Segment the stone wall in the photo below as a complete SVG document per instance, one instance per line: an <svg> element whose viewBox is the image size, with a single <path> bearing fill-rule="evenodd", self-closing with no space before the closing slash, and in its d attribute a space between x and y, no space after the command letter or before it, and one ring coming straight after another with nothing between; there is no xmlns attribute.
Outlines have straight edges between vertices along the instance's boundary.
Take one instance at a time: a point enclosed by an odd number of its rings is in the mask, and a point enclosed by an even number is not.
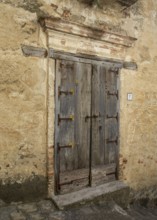
<svg viewBox="0 0 157 220"><path fill-rule="evenodd" d="M156 73L157 65L157 12L157 4L156 0L152 0L146 1L140 0L135 4L127 9L124 8L119 5L105 4L100 8L97 4L90 5L81 3L75 0L7 0L0 0L0 7L1 18L0 23L0 121L0 147L1 151L0 158L0 197L6 200L9 196L11 200L22 199L47 195L47 175L53 175L53 172L47 172L47 94L48 87L47 84L48 60L45 58L24 57L21 50L21 44L46 47L46 38L38 23L38 18L46 16L55 17L60 17L65 20L71 21L134 37L138 39L133 47L127 50L125 57L125 61L136 61L138 65L138 71L122 70L120 74L121 85L120 106L120 178L128 183L135 191L139 191L157 184L157 154L156 139L157 121L156 117L157 93L157 89L156 85L157 79ZM127 101L127 93L133 93L133 101Z"/></svg>

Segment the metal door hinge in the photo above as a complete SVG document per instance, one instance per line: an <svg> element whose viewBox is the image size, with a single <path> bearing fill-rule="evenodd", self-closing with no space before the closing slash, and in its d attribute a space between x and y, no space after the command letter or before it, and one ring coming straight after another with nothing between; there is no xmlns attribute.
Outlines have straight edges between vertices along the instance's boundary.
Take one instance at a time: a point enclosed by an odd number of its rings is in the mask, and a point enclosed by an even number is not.
<svg viewBox="0 0 157 220"><path fill-rule="evenodd" d="M74 115L70 115L69 117L60 117L60 114L58 114L58 125L59 125L61 121L74 121Z"/></svg>
<svg viewBox="0 0 157 220"><path fill-rule="evenodd" d="M114 93L112 93L108 91L107 94L109 96L116 96L118 100L119 96L118 91Z"/></svg>
<svg viewBox="0 0 157 220"><path fill-rule="evenodd" d="M111 116L107 115L106 118L109 119L116 119L118 122L119 117L118 112L116 116Z"/></svg>
<svg viewBox="0 0 157 220"><path fill-rule="evenodd" d="M62 90L61 89L59 85L58 90L58 96L59 98L62 94L67 95L74 95L74 90L72 89L68 91Z"/></svg>
<svg viewBox="0 0 157 220"><path fill-rule="evenodd" d="M62 149L69 148L73 148L74 144L70 144L72 143L65 145L60 145L58 142L57 144L57 150L60 151Z"/></svg>

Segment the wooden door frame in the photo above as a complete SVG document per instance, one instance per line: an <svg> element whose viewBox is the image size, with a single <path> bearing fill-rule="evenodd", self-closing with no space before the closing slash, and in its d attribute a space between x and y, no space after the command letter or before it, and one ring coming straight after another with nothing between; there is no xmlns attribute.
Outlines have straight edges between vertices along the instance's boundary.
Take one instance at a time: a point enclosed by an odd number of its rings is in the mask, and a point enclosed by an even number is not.
<svg viewBox="0 0 157 220"><path fill-rule="evenodd" d="M118 69L123 68L123 65L127 62L125 62L122 60L106 58L103 57L85 54L79 54L71 53L63 51L53 50L55 49L50 48L49 51L49 58L57 59L70 60L68 61L80 62L90 64L108 64L110 63L115 65Z"/></svg>
<svg viewBox="0 0 157 220"><path fill-rule="evenodd" d="M118 75L118 81L119 81L119 71L122 67L123 68L124 61L112 59L105 58L101 57L97 57L92 55L86 55L69 53L64 51L58 51L53 49L49 49L49 58L55 59L53 60L59 59L77 62L91 64L111 64L111 67L117 71ZM54 192L55 194L58 193L56 189L57 189L56 185L57 171L56 165L58 160L56 150L57 150L55 144L55 135L56 123L55 108L54 111L54 127L55 125L54 134ZM119 148L120 142L119 133L120 135L119 129L120 121L119 119L118 126L118 140L116 156L117 157L116 160L117 167L116 174L116 178L118 181L119 173ZM118 100L118 112L119 114L120 105L120 100ZM56 65L55 67L55 83L56 81ZM56 93L55 95L55 104L56 102ZM118 89L120 89L120 85L119 86L118 84ZM116 83L118 83L119 84L119 82ZM55 90L55 87L54 88Z"/></svg>

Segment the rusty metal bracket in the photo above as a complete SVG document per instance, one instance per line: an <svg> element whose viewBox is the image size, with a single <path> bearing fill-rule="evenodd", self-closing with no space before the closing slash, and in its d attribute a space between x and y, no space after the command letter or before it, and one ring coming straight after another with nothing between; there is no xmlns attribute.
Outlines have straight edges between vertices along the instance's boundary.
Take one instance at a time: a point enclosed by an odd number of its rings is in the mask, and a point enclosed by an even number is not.
<svg viewBox="0 0 157 220"><path fill-rule="evenodd" d="M118 112L116 116L111 116L107 115L106 118L109 119L116 119L118 122L119 117Z"/></svg>
<svg viewBox="0 0 157 220"><path fill-rule="evenodd" d="M57 144L57 148L58 152L62 149L69 148L73 148L73 144L61 145L58 143Z"/></svg>
<svg viewBox="0 0 157 220"><path fill-rule="evenodd" d="M58 127L61 121L74 121L74 115L70 115L69 117L60 117L60 114L58 114Z"/></svg>
<svg viewBox="0 0 157 220"><path fill-rule="evenodd" d="M107 93L108 96L116 96L118 100L119 96L118 91L114 93L111 93L109 90Z"/></svg>
<svg viewBox="0 0 157 220"><path fill-rule="evenodd" d="M72 89L68 91L61 90L60 85L58 88L58 96L59 98L62 94L67 95L74 95L74 90Z"/></svg>

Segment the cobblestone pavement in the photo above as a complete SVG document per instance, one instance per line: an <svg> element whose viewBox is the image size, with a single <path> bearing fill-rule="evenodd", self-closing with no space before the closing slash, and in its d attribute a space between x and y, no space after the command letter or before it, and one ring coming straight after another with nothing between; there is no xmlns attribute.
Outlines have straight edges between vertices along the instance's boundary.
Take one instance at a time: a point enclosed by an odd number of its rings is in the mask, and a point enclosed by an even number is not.
<svg viewBox="0 0 157 220"><path fill-rule="evenodd" d="M0 220L157 220L157 208L146 208L142 206L136 204L131 206L126 210L123 209L113 202L107 203L100 203L96 205L90 205L72 209L67 211L58 211L50 200L42 200L42 201L31 203L12 203L8 205L1 201L0 202Z"/></svg>

